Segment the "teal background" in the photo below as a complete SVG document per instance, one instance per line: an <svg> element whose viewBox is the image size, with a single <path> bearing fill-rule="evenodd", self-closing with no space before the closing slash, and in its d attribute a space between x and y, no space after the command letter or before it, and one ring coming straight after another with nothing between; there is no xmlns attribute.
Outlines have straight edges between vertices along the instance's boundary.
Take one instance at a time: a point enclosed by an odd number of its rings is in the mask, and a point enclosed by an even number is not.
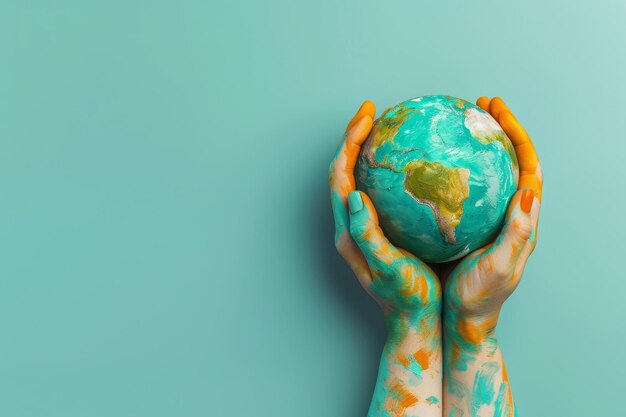
<svg viewBox="0 0 626 417"><path fill-rule="evenodd" d="M519 289L504 307L499 332L521 416L569 416L612 415L621 409L625 363L623 236L626 85L624 81L626 4L621 1L356 1L84 1L2 0L0 12L0 416L256 416L365 416L384 338L383 319L334 250L332 224L326 170L346 124L363 99L370 98L382 109L416 95L444 93L470 99L483 95L503 95L535 139L546 177L539 242Z"/></svg>

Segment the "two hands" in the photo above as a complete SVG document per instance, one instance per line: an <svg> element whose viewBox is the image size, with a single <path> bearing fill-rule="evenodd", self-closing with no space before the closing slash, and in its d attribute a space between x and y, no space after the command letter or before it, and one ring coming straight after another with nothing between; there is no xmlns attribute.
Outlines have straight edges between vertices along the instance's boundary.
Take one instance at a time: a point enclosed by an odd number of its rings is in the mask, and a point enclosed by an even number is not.
<svg viewBox="0 0 626 417"><path fill-rule="evenodd" d="M433 416L514 416L515 410L504 364L495 332L501 306L518 285L526 262L536 243L542 184L541 168L533 145L526 132L501 99L481 97L476 104L497 120L514 145L520 168L519 186L509 205L503 229L495 241L454 263L429 266L410 253L390 243L380 228L375 208L367 195L356 190L353 172L361 146L370 133L376 110L373 103L366 100L348 125L345 136L330 167L331 198L336 227L335 246L354 272L362 286L382 308L388 333L381 361L376 385L368 417Z"/></svg>

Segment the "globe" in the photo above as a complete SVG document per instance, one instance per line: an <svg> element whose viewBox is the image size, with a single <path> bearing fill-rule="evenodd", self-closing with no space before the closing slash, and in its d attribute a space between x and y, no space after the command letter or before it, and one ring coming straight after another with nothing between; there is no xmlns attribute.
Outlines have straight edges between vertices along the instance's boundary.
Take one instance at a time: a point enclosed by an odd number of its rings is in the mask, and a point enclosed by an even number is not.
<svg viewBox="0 0 626 417"><path fill-rule="evenodd" d="M404 102L385 111L376 121L369 136L362 146L355 170L356 187L369 195L377 211L381 227L393 244L410 252L426 262L441 263L460 258L493 240L501 228L510 199L516 190L519 177L519 169L514 147L502 129L489 113L471 103L459 98L437 95L418 97Z"/></svg>

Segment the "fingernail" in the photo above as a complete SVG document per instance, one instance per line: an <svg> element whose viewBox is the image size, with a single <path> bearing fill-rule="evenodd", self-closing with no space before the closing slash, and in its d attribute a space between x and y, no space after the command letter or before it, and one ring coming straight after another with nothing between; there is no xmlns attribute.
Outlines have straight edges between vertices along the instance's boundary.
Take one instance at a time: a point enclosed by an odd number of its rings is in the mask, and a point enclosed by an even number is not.
<svg viewBox="0 0 626 417"><path fill-rule="evenodd" d="M357 191L349 194L348 199L348 203L351 215L352 214L354 214L358 212L363 209L363 202L360 193Z"/></svg>
<svg viewBox="0 0 626 417"><path fill-rule="evenodd" d="M521 197L520 206L522 210L526 213L530 213L535 195L534 190L530 189L525 189L527 190L524 190Z"/></svg>

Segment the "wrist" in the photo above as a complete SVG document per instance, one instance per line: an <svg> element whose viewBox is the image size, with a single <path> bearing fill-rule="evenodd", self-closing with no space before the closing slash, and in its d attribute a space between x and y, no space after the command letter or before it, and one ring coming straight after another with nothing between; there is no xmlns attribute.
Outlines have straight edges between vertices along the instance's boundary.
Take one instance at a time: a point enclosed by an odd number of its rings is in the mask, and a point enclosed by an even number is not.
<svg viewBox="0 0 626 417"><path fill-rule="evenodd" d="M461 347L475 346L485 343L491 343L496 337L496 328L500 310L481 313L462 311L446 306L444 311L443 326L444 336L448 341L456 343Z"/></svg>
<svg viewBox="0 0 626 417"><path fill-rule="evenodd" d="M419 310L410 310L390 309L384 311L384 317L388 341L400 341L408 337L417 337L427 339L431 338L435 333L440 334L441 326L441 303L435 303L427 308Z"/></svg>

